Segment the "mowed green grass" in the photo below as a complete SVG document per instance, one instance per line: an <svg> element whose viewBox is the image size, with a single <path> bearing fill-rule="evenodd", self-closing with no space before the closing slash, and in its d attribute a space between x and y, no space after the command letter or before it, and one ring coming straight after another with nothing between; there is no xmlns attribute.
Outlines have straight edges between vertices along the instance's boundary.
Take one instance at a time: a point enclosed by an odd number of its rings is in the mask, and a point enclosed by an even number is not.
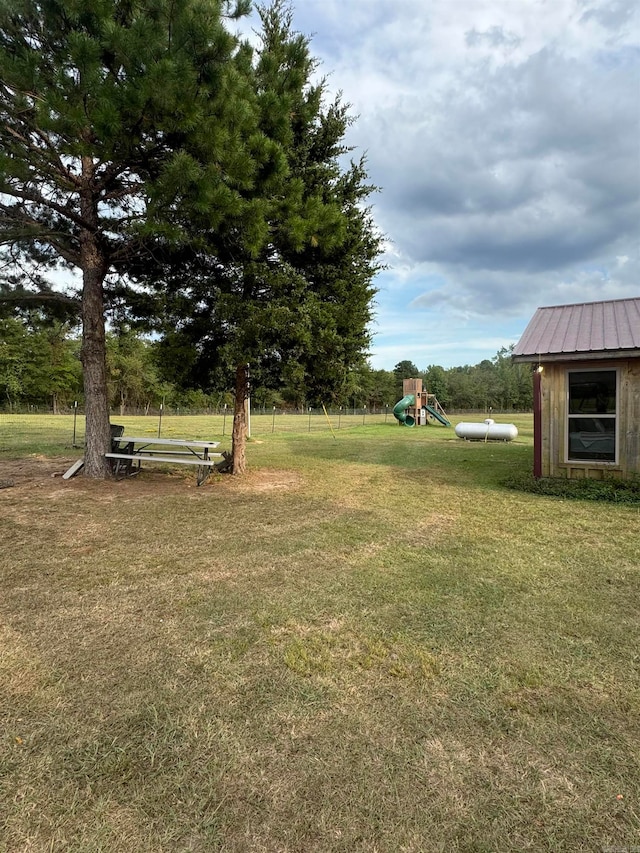
<svg viewBox="0 0 640 853"><path fill-rule="evenodd" d="M0 413L0 461L3 455L54 454L75 449L82 453L85 436L85 420L83 414L45 415L25 415ZM233 421L232 413L203 416L152 415L146 416L119 415L113 412L110 422L125 426L125 434L146 437L180 438L219 440L225 445L230 444ZM284 433L337 432L354 427L369 426L373 424L392 426L397 425L390 410L385 413L351 412L325 414L316 410L311 415L279 412L275 415L252 413L250 423L252 437L264 437Z"/></svg>
<svg viewBox="0 0 640 853"><path fill-rule="evenodd" d="M111 483L52 481L0 490L0 712L3 722L0 764L0 851L385 851L585 851L640 846L639 510L635 507L545 498L504 490L502 479L532 465L531 418L495 418L516 422L521 432L515 443L468 443L455 438L453 429L364 426L339 432L266 436L248 446L249 475L244 479L216 476L198 490L189 471Z"/></svg>

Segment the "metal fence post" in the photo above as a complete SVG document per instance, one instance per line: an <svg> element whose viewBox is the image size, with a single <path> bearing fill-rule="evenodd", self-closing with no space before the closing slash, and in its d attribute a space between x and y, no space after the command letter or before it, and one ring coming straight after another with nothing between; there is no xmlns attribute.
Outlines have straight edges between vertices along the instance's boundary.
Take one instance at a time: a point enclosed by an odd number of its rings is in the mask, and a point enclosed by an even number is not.
<svg viewBox="0 0 640 853"><path fill-rule="evenodd" d="M72 447L75 448L77 447L76 440L76 430L77 412L78 404L77 399L74 403L74 409L73 432L73 436Z"/></svg>

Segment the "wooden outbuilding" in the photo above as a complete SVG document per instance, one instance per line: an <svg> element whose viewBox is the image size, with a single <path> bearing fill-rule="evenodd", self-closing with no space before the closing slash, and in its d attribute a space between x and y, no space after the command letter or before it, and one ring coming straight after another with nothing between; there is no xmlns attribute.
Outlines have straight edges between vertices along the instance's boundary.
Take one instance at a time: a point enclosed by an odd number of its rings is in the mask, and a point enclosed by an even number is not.
<svg viewBox="0 0 640 853"><path fill-rule="evenodd" d="M534 476L541 477L584 478L602 479L606 476L624 478L640 474L640 297L635 298L538 308L513 352L513 361L533 363L534 367Z"/></svg>

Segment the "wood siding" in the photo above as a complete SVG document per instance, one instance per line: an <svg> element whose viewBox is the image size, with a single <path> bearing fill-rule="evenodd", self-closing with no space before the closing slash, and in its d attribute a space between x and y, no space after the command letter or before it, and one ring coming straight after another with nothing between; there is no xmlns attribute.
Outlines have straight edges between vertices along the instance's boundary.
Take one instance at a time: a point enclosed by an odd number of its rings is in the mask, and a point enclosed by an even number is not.
<svg viewBox="0 0 640 853"><path fill-rule="evenodd" d="M584 478L601 479L608 476L626 478L640 472L640 358L619 361L607 360L597 361L593 360L562 362L548 362L544 364L541 383L541 475L545 477ZM619 371L617 418L618 463L592 461L578 462L567 462L567 370L591 370L600 368Z"/></svg>

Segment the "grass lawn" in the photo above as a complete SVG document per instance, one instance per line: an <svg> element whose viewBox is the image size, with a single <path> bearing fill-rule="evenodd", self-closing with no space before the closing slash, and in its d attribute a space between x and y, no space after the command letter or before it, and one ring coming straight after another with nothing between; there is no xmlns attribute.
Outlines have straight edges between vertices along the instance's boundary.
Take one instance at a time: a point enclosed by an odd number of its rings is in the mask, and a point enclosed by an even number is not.
<svg viewBox="0 0 640 853"><path fill-rule="evenodd" d="M0 481L11 476L15 485L0 490L0 851L262 853L399 853L403 851L592 851L640 848L640 512L638 507L535 496L503 489L503 478L532 466L532 418L493 417L519 425L515 443L463 442L447 427L405 429L389 423L321 433L266 434L248 445L249 474L243 479L217 475L197 489L193 471L146 471L132 480L103 483L55 477L78 453L51 444L46 457L0 453Z"/></svg>

